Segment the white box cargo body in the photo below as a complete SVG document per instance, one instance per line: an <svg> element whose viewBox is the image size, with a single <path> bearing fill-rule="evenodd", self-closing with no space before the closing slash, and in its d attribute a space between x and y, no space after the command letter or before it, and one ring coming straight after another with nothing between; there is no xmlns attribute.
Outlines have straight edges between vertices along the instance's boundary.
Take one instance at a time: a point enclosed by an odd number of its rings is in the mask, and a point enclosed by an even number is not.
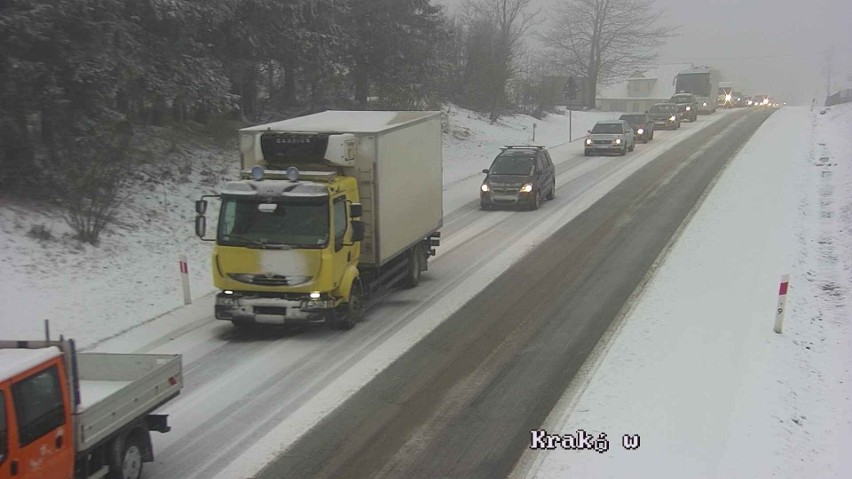
<svg viewBox="0 0 852 479"><path fill-rule="evenodd" d="M424 111L328 111L311 115L247 128L240 130L240 144L243 170L249 169L255 165L268 166L263 160L260 138L263 133L354 135L356 153L352 166L339 167L343 174L357 178L364 215L365 234L361 250L361 264L374 267L381 266L426 237L440 229L443 215L442 197L443 189L441 123L440 112ZM340 151L329 144L329 151Z"/></svg>

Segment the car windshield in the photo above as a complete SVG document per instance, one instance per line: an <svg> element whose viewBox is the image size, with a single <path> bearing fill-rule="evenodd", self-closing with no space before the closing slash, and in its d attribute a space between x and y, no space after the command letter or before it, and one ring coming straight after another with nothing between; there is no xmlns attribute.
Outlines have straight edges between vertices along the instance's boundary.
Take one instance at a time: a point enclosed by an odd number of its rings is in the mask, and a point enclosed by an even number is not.
<svg viewBox="0 0 852 479"><path fill-rule="evenodd" d="M527 176L532 175L535 162L533 156L529 153L514 152L499 155L494 161L488 172L493 175L522 175Z"/></svg>
<svg viewBox="0 0 852 479"><path fill-rule="evenodd" d="M243 246L263 248L283 248L290 246L309 248L322 248L327 244L329 233L329 210L327 198L303 200L297 202L269 201L253 198L249 199L237 198L224 198L219 219L218 242L223 245L232 246Z"/></svg>
<svg viewBox="0 0 852 479"><path fill-rule="evenodd" d="M591 133L595 134L599 133L610 134L614 134L623 133L623 128L621 124L615 123L597 123L592 129Z"/></svg>
<svg viewBox="0 0 852 479"><path fill-rule="evenodd" d="M653 105L650 111L654 113L661 113L670 112L671 110L671 106L667 105Z"/></svg>
<svg viewBox="0 0 852 479"><path fill-rule="evenodd" d="M626 121L632 125L635 124L640 124L645 122L645 115L623 115L620 119Z"/></svg>
<svg viewBox="0 0 852 479"><path fill-rule="evenodd" d="M678 103L691 103L692 101L692 97L688 95L676 95L671 98L671 102Z"/></svg>

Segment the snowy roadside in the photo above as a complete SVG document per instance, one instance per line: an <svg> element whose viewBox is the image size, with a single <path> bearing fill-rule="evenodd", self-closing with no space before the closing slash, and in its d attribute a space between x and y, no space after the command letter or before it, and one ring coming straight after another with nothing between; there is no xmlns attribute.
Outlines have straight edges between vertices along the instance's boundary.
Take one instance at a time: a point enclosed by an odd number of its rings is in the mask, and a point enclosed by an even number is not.
<svg viewBox="0 0 852 479"><path fill-rule="evenodd" d="M852 460L843 450L852 433L852 333L848 299L852 286L852 196L852 138L852 105L845 105L822 116L802 108L785 108L773 114L723 173L624 320L585 384L567 394L542 426L549 434L605 433L610 447L605 453L583 450L527 451L514 477L679 477L712 478L797 477L851 477ZM791 274L784 333L779 336L772 331L780 275ZM622 444L623 434L640 436L639 448L628 451Z"/></svg>

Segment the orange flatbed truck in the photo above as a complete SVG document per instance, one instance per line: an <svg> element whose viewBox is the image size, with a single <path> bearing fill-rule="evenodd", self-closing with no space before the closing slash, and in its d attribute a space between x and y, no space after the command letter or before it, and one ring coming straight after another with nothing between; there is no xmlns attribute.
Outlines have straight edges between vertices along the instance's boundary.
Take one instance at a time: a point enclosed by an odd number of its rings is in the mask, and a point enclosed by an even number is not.
<svg viewBox="0 0 852 479"><path fill-rule="evenodd" d="M0 341L0 479L139 479L142 474L142 463L153 461L150 431L168 432L167 415L152 413L179 393L183 385L181 355L145 354L77 353L71 340L55 341Z"/></svg>

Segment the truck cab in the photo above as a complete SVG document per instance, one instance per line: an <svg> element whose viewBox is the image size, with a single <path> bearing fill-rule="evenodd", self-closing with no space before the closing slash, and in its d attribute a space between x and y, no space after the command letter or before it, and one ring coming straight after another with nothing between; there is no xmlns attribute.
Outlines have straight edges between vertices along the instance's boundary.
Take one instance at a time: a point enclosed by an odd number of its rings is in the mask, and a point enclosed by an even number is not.
<svg viewBox="0 0 852 479"><path fill-rule="evenodd" d="M70 406L66 400L69 395L66 373L59 349L55 348L33 350L25 349L0 350L1 373L0 378L0 478L24 478L28 479L45 478L72 479L75 457Z"/></svg>

